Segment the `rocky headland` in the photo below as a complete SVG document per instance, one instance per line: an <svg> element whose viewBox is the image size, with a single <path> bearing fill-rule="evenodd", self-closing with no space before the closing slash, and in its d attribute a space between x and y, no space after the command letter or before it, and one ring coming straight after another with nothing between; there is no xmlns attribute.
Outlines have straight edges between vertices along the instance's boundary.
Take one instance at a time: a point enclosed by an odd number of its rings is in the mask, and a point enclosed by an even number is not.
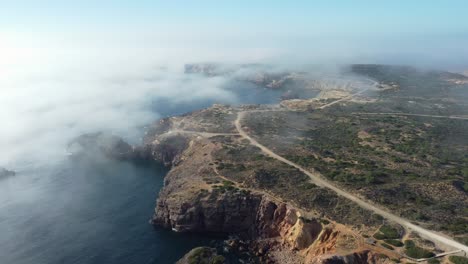
<svg viewBox="0 0 468 264"><path fill-rule="evenodd" d="M288 167L281 165L261 154L260 150L247 144L237 133L234 123L239 109L262 109L261 106L248 106L237 108L220 105L181 116L166 118L158 121L149 127L141 146L130 146L117 137L100 133L84 135L72 142L82 147L91 146L111 158L152 161L161 163L171 168L164 180L164 187L159 194L151 223L180 232L214 233L234 236L225 243L229 252L236 254L250 254L251 260L260 263L338 263L368 263L385 262L388 258L376 253L376 249L372 245L366 244L358 230L334 220L349 215L349 224L352 218L359 217L361 222L373 224L358 213L359 209L323 189L312 186L304 187L314 189L315 194L310 197L315 200L316 208L304 206L289 193L291 186L284 190L271 189L267 186L269 178L263 178L265 173L271 173L266 168L281 172L299 174ZM228 164L239 162L253 168L247 169ZM180 263L187 263L194 251L182 259ZM217 256L203 250L207 258L211 259Z"/></svg>
<svg viewBox="0 0 468 264"><path fill-rule="evenodd" d="M438 153L417 156L398 146L394 148L396 131L409 138L437 132L429 131L434 127L447 125L443 119L426 121L410 120L403 115L401 120L377 119L377 123L364 114L358 115L352 113L396 112L393 108L411 113L417 109L432 110L434 99L447 106L447 111L462 111L453 105L453 100L439 99L451 82L444 73L432 81L433 75L422 76L404 68L396 68L396 73L417 74L400 81L400 75L380 77L387 68L372 66L358 66L355 71L378 80L372 84L366 80L360 83L331 89L328 85L317 98L284 100L279 106L248 105L235 107L219 105L178 116L162 119L149 126L141 146L130 146L118 138L99 135L86 135L76 142L95 147L113 158L152 161L171 167L158 197L151 223L178 232L219 233L231 236L225 247L227 251L242 254L247 252L255 263L387 263L432 256L441 250L436 246L428 246L428 240L413 235L402 227L311 181L310 177L294 167L271 157L240 134L236 124L240 113L249 112L242 124L244 130L264 145L356 196L391 210L421 226L443 231L462 242L465 238L460 214L452 213L455 218L447 220L448 209L463 207L467 200L464 180L456 169L466 146L462 137L448 147L457 151L450 154L450 166L430 170L435 171L448 169L449 179L437 177L437 181L427 182L418 174L432 175L425 159L439 160ZM206 260L187 263L227 263L218 249L195 249L184 257L180 263L186 263L199 257ZM413 97L401 103L402 99L416 93L414 83L404 83L409 78L429 79L433 84L430 99L419 99L416 109ZM186 65L186 72L216 75L216 66ZM453 197L431 198L440 195L437 186L452 186L455 178L459 188L453 190ZM410 184L396 186L393 180L403 176ZM463 132L463 123L450 123L454 130ZM258 77L259 84L269 86L268 78ZM453 143L432 138L434 145ZM95 138L107 143L103 144L92 143ZM453 222L447 227L442 224L449 220ZM368 90L373 97L361 93ZM457 205L448 207L441 203Z"/></svg>
<svg viewBox="0 0 468 264"><path fill-rule="evenodd" d="M238 159L250 159L255 155L256 164L246 161L244 166L254 165L253 171L246 170L240 171L245 177L252 177L252 172L257 173L271 164L272 168L279 165L265 157L260 157L260 150L250 147L236 133L234 121L239 109L226 106L217 105L182 116L167 118L159 121L151 126L144 140L144 145L135 149L138 155L162 163L171 168L164 181L164 186L159 195L151 223L180 232L222 233L236 236L237 240L229 244L235 252L238 248L237 244L242 243L242 251L248 251L262 263L335 263L339 260L343 263L366 263L385 262L386 257L376 254L372 246L365 243L358 231L332 220L343 214L335 210L346 204L341 199L322 190L317 190L317 199L332 199L321 206L317 202L317 210L306 210L298 205L285 194L275 193L259 185L264 184L263 180L250 179L258 183L242 180L231 174L240 172L238 167L226 165ZM343 213L351 215L356 208L350 205L351 211ZM282 167L278 170L286 170L291 169ZM336 212L325 212L329 209Z"/></svg>

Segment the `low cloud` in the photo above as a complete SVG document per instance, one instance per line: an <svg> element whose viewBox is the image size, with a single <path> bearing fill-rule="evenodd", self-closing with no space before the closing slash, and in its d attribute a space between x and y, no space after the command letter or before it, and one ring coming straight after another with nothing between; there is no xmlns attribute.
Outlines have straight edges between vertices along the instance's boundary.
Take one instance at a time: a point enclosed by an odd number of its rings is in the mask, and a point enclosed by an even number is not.
<svg viewBox="0 0 468 264"><path fill-rule="evenodd" d="M0 132L0 165L16 168L18 162L51 162L64 156L67 142L81 133L104 131L123 136L129 139L135 138L141 131L142 127L160 117L158 110L176 105L183 105L205 100L225 102L236 102L236 95L222 88L227 79L221 77L207 78L197 75L188 75L183 73L183 63L181 62L176 66L148 62L109 60L103 61L88 59L85 64L82 60L49 63L45 62L35 63L34 67L24 67L18 64L0 77L0 118L2 125Z"/></svg>
<svg viewBox="0 0 468 264"><path fill-rule="evenodd" d="M235 94L223 88L228 80L223 77L207 77L183 74L185 62L219 62L234 65L240 63L259 63L279 66L274 71L295 68L291 65L320 64L333 65L351 63L384 63L421 65L436 68L464 67L465 56L461 56L456 52L442 53L451 42L447 40L430 45L431 41L414 41L398 42L394 39L386 40L335 38L314 38L298 39L293 37L277 39L263 37L219 39L212 35L210 39L164 37L157 34L118 34L114 32L104 36L84 34L51 34L57 39L36 35L21 36L0 34L0 54L3 59L0 63L0 118L2 125L0 132L0 166L15 167L15 162L28 160L48 162L64 155L66 143L78 134L97 131L105 131L133 139L142 131L141 127L160 117L158 110L193 104L200 101L234 103L238 100ZM240 70L233 77L245 76L251 73ZM465 51L457 46L455 50ZM463 44L468 38L463 38Z"/></svg>

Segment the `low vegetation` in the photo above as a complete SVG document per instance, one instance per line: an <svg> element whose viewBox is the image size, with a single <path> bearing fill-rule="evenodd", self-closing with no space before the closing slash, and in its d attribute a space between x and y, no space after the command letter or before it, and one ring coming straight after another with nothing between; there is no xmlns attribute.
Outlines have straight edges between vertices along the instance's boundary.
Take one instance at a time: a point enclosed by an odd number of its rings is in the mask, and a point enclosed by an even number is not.
<svg viewBox="0 0 468 264"><path fill-rule="evenodd" d="M194 249L188 253L188 259L187 259L189 264L221 264L226 263L226 259L222 256L221 255L217 255L215 250L211 248L205 247L199 247Z"/></svg>
<svg viewBox="0 0 468 264"><path fill-rule="evenodd" d="M338 105L321 111L295 113L287 112L266 112L251 114L246 118L245 123L251 134L262 144L273 149L277 153L307 169L319 171L324 177L345 189L359 193L366 198L412 221L431 225L431 228L448 232L459 237L468 236L468 227L466 219L468 215L468 201L466 187L468 180L468 170L466 165L468 161L468 122L459 120L413 117L369 115L352 115L353 112L379 112L394 111L391 104L398 104L398 98L393 101L380 103ZM425 100L417 103L431 106L434 102ZM389 239L378 234L377 239ZM452 195L445 195L448 191Z"/></svg>
<svg viewBox="0 0 468 264"><path fill-rule="evenodd" d="M245 187L263 190L307 210L316 211L321 214L326 218L338 221L342 223L356 225L363 224L374 226L377 222L377 218L367 216L372 214L346 199L338 196L333 192L327 189L321 188L310 182L310 178L295 168L289 166L281 162L263 155L259 149L249 147L248 143L231 141L219 138L224 147L217 151L215 155L219 160L217 166L218 171L232 182L236 182L239 188ZM218 190L231 189L236 187L228 182L223 182L223 185L213 185Z"/></svg>
<svg viewBox="0 0 468 264"><path fill-rule="evenodd" d="M449 258L450 262L452 262L454 264L468 264L468 258L459 256L450 256Z"/></svg>
<svg viewBox="0 0 468 264"><path fill-rule="evenodd" d="M386 243L382 243L382 246L388 249L393 250L395 249L390 245Z"/></svg>
<svg viewBox="0 0 468 264"><path fill-rule="evenodd" d="M385 241L386 243L396 247L400 247L404 246L404 243L399 240L393 239L386 239Z"/></svg>
<svg viewBox="0 0 468 264"><path fill-rule="evenodd" d="M439 264L440 262L440 260L436 258L431 258L433 259L429 259L427 262L430 264Z"/></svg>
<svg viewBox="0 0 468 264"><path fill-rule="evenodd" d="M412 258L418 259L423 258L430 258L436 255L432 252L417 246L412 240L408 240L406 241L405 242L405 251L404 251L406 255Z"/></svg>
<svg viewBox="0 0 468 264"><path fill-rule="evenodd" d="M397 239L400 238L400 235L397 229L391 226L386 225L382 225L384 226L381 226L377 233L374 234L374 238L378 239L379 240L386 240L387 243L389 243L387 241L390 241L390 243L395 243L394 241L402 242L393 239Z"/></svg>

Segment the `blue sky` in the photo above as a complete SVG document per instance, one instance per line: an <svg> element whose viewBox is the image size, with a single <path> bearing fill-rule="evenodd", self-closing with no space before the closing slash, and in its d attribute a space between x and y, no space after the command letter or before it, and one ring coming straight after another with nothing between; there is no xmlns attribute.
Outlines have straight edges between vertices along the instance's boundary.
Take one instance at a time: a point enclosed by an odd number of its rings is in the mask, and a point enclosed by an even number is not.
<svg viewBox="0 0 468 264"><path fill-rule="evenodd" d="M219 46L237 48L276 50L293 53L298 50L302 53L307 52L308 47L320 53L333 53L337 56L360 52L362 56L372 56L376 54L440 53L444 51L448 52L447 56L461 63L460 52L464 60L467 56L468 33L467 1L450 0L440 1L403 0L381 1L362 0L346 1L331 0L327 1L202 1L149 1L145 0L135 1L110 0L90 1L15 0L0 4L0 38L18 38L22 44L39 45L60 45L65 41L84 46L111 46L115 43L130 47L144 43L153 46L165 46L187 48L187 43L192 43L192 47L203 46L213 49Z"/></svg>
<svg viewBox="0 0 468 264"><path fill-rule="evenodd" d="M22 30L29 28L45 30L62 30L69 26L76 28L93 26L102 27L121 26L128 27L137 26L148 28L162 26L181 29L182 25L192 29L222 32L224 27L242 33L275 33L281 35L292 32L301 35L329 33L330 34L365 34L426 33L430 34L463 33L468 31L468 21L466 17L467 1L423 1L419 0L407 1L398 0L386 1L357 0L353 1L243 1L179 1L122 1L116 0L88 1L15 0L8 3L0 3L0 17L1 27Z"/></svg>

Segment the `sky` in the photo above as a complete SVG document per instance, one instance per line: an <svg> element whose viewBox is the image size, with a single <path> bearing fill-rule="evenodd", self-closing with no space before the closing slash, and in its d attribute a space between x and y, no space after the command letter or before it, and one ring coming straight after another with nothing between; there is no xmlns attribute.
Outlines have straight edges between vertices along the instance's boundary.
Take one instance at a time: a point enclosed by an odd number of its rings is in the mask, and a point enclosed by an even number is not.
<svg viewBox="0 0 468 264"><path fill-rule="evenodd" d="M349 62L384 62L396 63L399 58L403 64L440 64L444 67L464 67L468 51L468 20L466 16L468 2L455 0L439 1L404 0L384 1L359 0L353 1L336 0L326 1L246 1L242 0L234 1L152 1L146 0L128 1L116 0L90 1L17 0L0 2L0 45L2 57L9 57L4 53L15 54L54 53L57 57L77 53L96 54L113 56L117 53L139 53L143 50L164 55L170 60L176 55L196 60L265 60L274 58L279 61L286 59Z"/></svg>
<svg viewBox="0 0 468 264"><path fill-rule="evenodd" d="M426 33L430 34L465 33L468 29L464 11L468 8L466 1L423 1L419 0L409 1L398 0L394 1L374 1L368 0L344 1L296 1L247 1L243 0L235 1L157 1L130 1L108 0L98 1L82 0L84 1L19 0L1 3L1 24L3 28L11 28L19 30L36 29L57 31L79 29L90 27L114 27L119 30L123 27L163 30L177 30L184 34L192 30L198 33L251 34L302 35L341 34L365 34Z"/></svg>
<svg viewBox="0 0 468 264"><path fill-rule="evenodd" d="M322 64L371 63L403 64L458 71L468 69L468 1L430 1L412 0L372 1L368 0L288 1L218 1L96 0L67 1L63 0L0 0L0 118L2 125L0 132L0 167L5 166L15 169L17 160L26 157L47 162L53 157L62 155L67 142L81 133L103 131L123 135L134 134L134 130L155 120L160 116L148 107L155 101L163 101L167 104L190 104L196 101L215 99L225 102L236 102L237 98L223 87L227 80L221 78L205 79L183 75L183 63L202 62L294 64Z"/></svg>

